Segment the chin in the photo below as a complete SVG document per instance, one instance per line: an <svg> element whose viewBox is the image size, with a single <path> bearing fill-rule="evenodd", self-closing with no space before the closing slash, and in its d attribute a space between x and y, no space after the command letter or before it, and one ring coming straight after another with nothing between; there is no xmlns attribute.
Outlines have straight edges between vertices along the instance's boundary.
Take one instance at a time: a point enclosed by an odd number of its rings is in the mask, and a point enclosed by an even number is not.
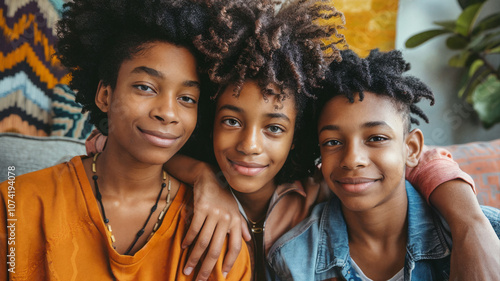
<svg viewBox="0 0 500 281"><path fill-rule="evenodd" d="M170 153L172 152L167 153L163 152L164 153L158 152L150 152L152 153L143 154L140 159L142 162L151 164L152 165L162 165L166 162L172 158L175 153Z"/></svg>
<svg viewBox="0 0 500 281"><path fill-rule="evenodd" d="M228 180L228 184L230 185L232 189L240 193L244 193L247 194L255 192L259 190L262 186L263 185L249 183L249 181L247 180L232 180L234 181Z"/></svg>
<svg viewBox="0 0 500 281"><path fill-rule="evenodd" d="M362 199L360 198L343 198L345 199L341 199L342 205L347 209L353 212L360 212L369 210L375 207L376 205L367 198Z"/></svg>

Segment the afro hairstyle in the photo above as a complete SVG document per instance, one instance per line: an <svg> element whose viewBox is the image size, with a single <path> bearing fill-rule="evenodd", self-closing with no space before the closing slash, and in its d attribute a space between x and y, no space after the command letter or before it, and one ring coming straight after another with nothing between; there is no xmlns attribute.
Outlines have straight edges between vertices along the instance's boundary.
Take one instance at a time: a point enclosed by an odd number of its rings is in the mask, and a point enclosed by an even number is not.
<svg viewBox="0 0 500 281"><path fill-rule="evenodd" d="M64 66L68 68L72 78L69 86L77 91L76 99L83 107L82 112L90 111L90 120L103 134L107 136L107 115L98 108L95 103L95 97L99 81L103 81L104 85L115 87L119 69L123 61L131 58L146 47L145 43L164 41L189 49L198 61L201 57L192 44L194 37L207 32L209 20L206 5L199 2L183 0L115 0L111 1L93 0L75 0L64 4L62 18L58 23L58 41L56 45L56 54Z"/></svg>

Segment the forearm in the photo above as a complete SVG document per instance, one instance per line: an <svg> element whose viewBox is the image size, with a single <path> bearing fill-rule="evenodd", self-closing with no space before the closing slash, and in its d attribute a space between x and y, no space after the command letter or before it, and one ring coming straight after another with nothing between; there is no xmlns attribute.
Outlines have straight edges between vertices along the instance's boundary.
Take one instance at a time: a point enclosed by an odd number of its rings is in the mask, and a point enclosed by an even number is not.
<svg viewBox="0 0 500 281"><path fill-rule="evenodd" d="M470 185L460 180L453 180L445 183L439 186L430 196L430 203L438 209L450 226L453 246L451 254L450 276L450 280L456 281L469 280L497 280L500 273L500 242L491 224L482 211L470 187Z"/></svg>
<svg viewBox="0 0 500 281"><path fill-rule="evenodd" d="M215 169L209 164L181 154L175 154L169 161L164 164L164 169L173 176L178 179L192 186L193 186L203 173L211 174L215 177Z"/></svg>
<svg viewBox="0 0 500 281"><path fill-rule="evenodd" d="M445 219L449 225L452 233L456 235L464 230L464 229L481 225L487 226L489 223L488 219L484 216L476 197L469 184L470 183L458 179L445 182L438 186L430 195L429 200L430 204L438 210Z"/></svg>

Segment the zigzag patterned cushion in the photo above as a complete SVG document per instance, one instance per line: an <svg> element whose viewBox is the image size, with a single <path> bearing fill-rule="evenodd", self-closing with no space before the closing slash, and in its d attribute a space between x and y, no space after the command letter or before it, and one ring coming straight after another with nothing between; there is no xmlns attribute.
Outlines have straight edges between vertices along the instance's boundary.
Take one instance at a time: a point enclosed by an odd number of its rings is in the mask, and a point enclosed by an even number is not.
<svg viewBox="0 0 500 281"><path fill-rule="evenodd" d="M2 34L0 40L0 132L16 132L27 135L45 136L50 135L51 125L50 115L51 111L51 103L53 88L58 84L67 84L69 77L66 69L62 67L58 61L53 55L55 51L54 45L56 38L55 22L59 19L62 6L66 0L0 0L0 30Z"/></svg>
<svg viewBox="0 0 500 281"><path fill-rule="evenodd" d="M88 122L88 113L81 114L82 106L75 102L75 92L73 91L66 85L59 84L54 87L52 102L52 125L51 136L59 136L72 137L78 139L86 139L90 134L93 129L93 125Z"/></svg>

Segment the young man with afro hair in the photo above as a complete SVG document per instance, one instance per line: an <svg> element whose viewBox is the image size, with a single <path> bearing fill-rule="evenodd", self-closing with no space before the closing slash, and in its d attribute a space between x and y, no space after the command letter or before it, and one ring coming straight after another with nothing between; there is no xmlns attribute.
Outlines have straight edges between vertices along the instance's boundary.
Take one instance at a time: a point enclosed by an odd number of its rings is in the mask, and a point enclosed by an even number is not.
<svg viewBox="0 0 500 281"><path fill-rule="evenodd" d="M193 45L194 38L207 32L214 11L201 1L131 0L75 0L65 4L62 18L58 24L57 56L70 71L72 78L70 86L77 91L77 100L90 115L90 120L108 138L106 148L94 157L76 156L68 162L17 177L14 183L0 183L0 217L5 223L0 239L0 271L6 280L196 280L249 280L251 276L249 254L245 245L235 253L232 270L223 269L224 255L213 257L216 269L205 270L204 274L183 275L183 270L190 252L182 243L193 211L193 194L190 188L164 171L162 166L186 143L196 126L198 102L203 93L202 86L203 74L199 72L198 63L203 57ZM8 240L8 225L15 225L15 240ZM15 214L9 211L10 201L15 201ZM222 252L226 253L227 243L221 243ZM15 199L8 195L15 189Z"/></svg>

